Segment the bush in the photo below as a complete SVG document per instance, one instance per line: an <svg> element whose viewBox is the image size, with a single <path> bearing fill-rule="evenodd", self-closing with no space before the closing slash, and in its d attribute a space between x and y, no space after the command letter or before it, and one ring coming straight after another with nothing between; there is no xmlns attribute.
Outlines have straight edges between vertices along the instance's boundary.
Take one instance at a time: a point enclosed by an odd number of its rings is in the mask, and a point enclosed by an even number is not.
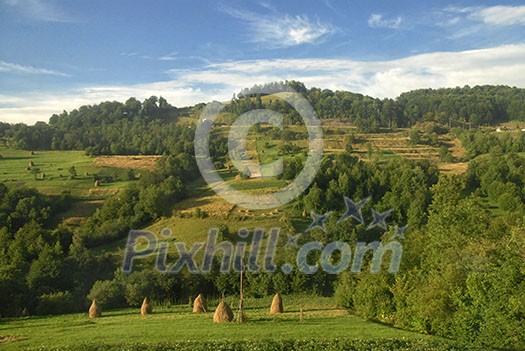
<svg viewBox="0 0 525 351"><path fill-rule="evenodd" d="M353 292L352 293L354 306L354 311L359 315L367 319L378 320L385 322L391 322L394 313L392 299L393 298L390 286L391 284L392 276L387 273L366 273L362 272L358 277L357 283Z"/></svg>
<svg viewBox="0 0 525 351"><path fill-rule="evenodd" d="M354 277L348 272L344 272L344 273L340 275L335 290L334 297L337 304L342 307L353 309L354 305L353 300L353 294L355 290L356 281Z"/></svg>
<svg viewBox="0 0 525 351"><path fill-rule="evenodd" d="M194 213L193 214L195 218L203 218L205 217L205 213L201 210L202 209L198 207L194 209Z"/></svg>
<svg viewBox="0 0 525 351"><path fill-rule="evenodd" d="M522 209L522 203L520 198L519 197L508 192L504 192L499 198L498 203L500 208L504 211L508 212L521 211Z"/></svg>
<svg viewBox="0 0 525 351"><path fill-rule="evenodd" d="M122 285L124 289L124 297L127 303L131 306L139 306L142 304L144 297L151 297L155 295L156 287L156 276L154 272L146 270L144 271L135 271L128 275L119 276L118 279L122 281Z"/></svg>
<svg viewBox="0 0 525 351"><path fill-rule="evenodd" d="M107 280L103 281L96 281L87 296L89 300L96 300L104 308L116 308L121 307L125 305L124 290L120 282L113 280Z"/></svg>
<svg viewBox="0 0 525 351"><path fill-rule="evenodd" d="M410 142L412 145L416 145L420 143L421 141L421 134L419 130L415 129L411 129L409 133L409 136Z"/></svg>
<svg viewBox="0 0 525 351"><path fill-rule="evenodd" d="M38 304L36 310L36 314L41 315L56 315L61 314L70 313L75 311L75 305L74 301L73 296L68 290L64 292L59 292L41 295L38 300Z"/></svg>

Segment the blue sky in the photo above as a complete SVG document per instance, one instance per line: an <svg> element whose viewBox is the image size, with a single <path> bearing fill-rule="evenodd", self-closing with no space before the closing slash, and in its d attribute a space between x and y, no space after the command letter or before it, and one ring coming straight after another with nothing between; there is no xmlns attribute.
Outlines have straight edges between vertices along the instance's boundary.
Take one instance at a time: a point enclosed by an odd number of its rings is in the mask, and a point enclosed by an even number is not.
<svg viewBox="0 0 525 351"><path fill-rule="evenodd" d="M228 99L243 87L275 80L297 79L309 86L356 91L378 97L395 97L401 92L417 88L491 84L506 84L525 88L525 3L517 1L335 1L198 1L0 0L0 121L33 123L38 120L47 121L51 114L106 100L125 101L130 95L142 99L152 95L163 96L175 106Z"/></svg>

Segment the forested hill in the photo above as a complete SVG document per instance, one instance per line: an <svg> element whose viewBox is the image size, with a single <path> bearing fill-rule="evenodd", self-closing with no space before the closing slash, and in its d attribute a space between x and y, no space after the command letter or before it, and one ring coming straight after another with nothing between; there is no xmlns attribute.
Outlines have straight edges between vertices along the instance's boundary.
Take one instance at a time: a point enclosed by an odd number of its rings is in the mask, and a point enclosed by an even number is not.
<svg viewBox="0 0 525 351"><path fill-rule="evenodd" d="M396 103L403 107L403 114L409 121L414 122L421 120L432 120L443 123L450 123L454 121L470 123L474 126L481 125L491 125L512 120L525 121L525 89L505 86L482 86L442 89L435 90L431 89L423 89L401 94Z"/></svg>
<svg viewBox="0 0 525 351"><path fill-rule="evenodd" d="M353 123L363 132L372 132L380 128L407 127L422 121L432 121L453 126L465 126L493 125L512 120L525 121L525 89L505 86L485 86L439 89L423 89L404 93L395 99L380 99L349 92L315 88L307 89L301 82L272 83L243 90L225 110L235 116L255 108L268 108L284 113L287 123L298 123L300 118L297 112L280 99L262 99L259 92L265 89L288 85L305 96L310 101L320 118L336 118ZM49 123L40 122L31 127L21 124L12 125L0 122L0 136L8 146L24 149L85 150L90 154L162 154L175 152L181 148L174 140L181 133L192 132L174 124L179 116L196 116L204 104L181 109L171 106L164 98L152 96L143 102L131 97L125 103L115 102L103 102L96 105L79 107L73 111L51 116Z"/></svg>
<svg viewBox="0 0 525 351"><path fill-rule="evenodd" d="M37 150L41 149L52 150L85 150L89 154L98 155L105 154L109 155L114 154L156 154L175 153L184 146L177 142L188 138L178 138L182 133L189 133L182 126L178 126L174 123L181 114L190 109L178 109L170 105L164 98L152 96L142 103L133 97L128 99L125 103L115 102L103 102L99 104L90 106L82 106L70 112L65 111L59 115L52 115L48 123L39 122L32 126L21 124L10 125L5 123L0 124L0 135L8 146L22 149Z"/></svg>
<svg viewBox="0 0 525 351"><path fill-rule="evenodd" d="M433 121L444 124L453 125L463 125L468 122L472 126L497 124L511 120L518 120L525 121L525 89L505 86L492 86L488 85L471 87L434 89L422 89L404 93L395 99L379 99L346 91L334 91L316 88L307 89L301 82L287 82L292 88L306 96L313 106L318 115L322 118L339 118L355 123L358 128L366 132L374 131L379 128L408 127L418 122L425 121ZM257 96L258 92L268 89L279 90L275 87L276 83L271 83L265 86L257 86L241 91L240 96ZM279 105L279 101L273 101L273 105ZM239 112L246 110L241 108Z"/></svg>

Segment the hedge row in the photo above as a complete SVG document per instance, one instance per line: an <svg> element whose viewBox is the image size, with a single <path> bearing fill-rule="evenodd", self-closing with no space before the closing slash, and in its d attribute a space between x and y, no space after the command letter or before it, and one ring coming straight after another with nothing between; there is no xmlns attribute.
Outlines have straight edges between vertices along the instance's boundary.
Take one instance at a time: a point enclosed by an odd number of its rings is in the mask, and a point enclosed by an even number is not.
<svg viewBox="0 0 525 351"><path fill-rule="evenodd" d="M333 340L269 340L247 341L208 341L204 342L184 341L169 343L148 344L144 343L130 343L114 345L103 343L93 343L62 347L51 347L43 346L30 350L43 351L147 351L151 350L162 351L208 351L212 350L229 351L339 351L343 350L354 351L451 351L476 350L475 348L446 341L441 341L422 339L378 339L374 340L364 339L337 339Z"/></svg>

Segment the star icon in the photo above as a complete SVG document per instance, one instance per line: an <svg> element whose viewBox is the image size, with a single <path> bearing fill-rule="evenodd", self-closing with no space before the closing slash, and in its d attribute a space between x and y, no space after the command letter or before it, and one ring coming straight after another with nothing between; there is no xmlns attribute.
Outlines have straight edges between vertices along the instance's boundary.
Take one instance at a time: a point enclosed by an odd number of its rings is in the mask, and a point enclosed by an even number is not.
<svg viewBox="0 0 525 351"><path fill-rule="evenodd" d="M391 214L392 210L393 209L390 209L381 213L379 213L374 209L372 208L373 221L371 222L367 228L367 230L371 229L377 226L381 227L382 229L387 230L388 228L386 222L386 218Z"/></svg>
<svg viewBox="0 0 525 351"><path fill-rule="evenodd" d="M346 211L343 215L338 221L338 223L342 222L348 218L351 217L355 219L362 224L364 222L361 210L371 198L371 195L365 198L356 203L348 197L344 196L344 200L346 207Z"/></svg>
<svg viewBox="0 0 525 351"><path fill-rule="evenodd" d="M400 227L397 225L395 225L395 233L392 238L392 239L396 239L398 237L401 239L406 239L405 234L405 232L408 227L408 225L402 226L404 227Z"/></svg>
<svg viewBox="0 0 525 351"><path fill-rule="evenodd" d="M332 212L328 212L322 215L317 214L313 211L311 211L310 214L312 218L312 222L305 231L306 232L310 231L317 227L321 228L326 234L326 229L325 222L331 213Z"/></svg>
<svg viewBox="0 0 525 351"><path fill-rule="evenodd" d="M298 242L297 242L302 233L300 233L295 235L287 234L287 240L288 240L284 247L286 247L285 248L289 246L296 247L297 249L298 245Z"/></svg>

